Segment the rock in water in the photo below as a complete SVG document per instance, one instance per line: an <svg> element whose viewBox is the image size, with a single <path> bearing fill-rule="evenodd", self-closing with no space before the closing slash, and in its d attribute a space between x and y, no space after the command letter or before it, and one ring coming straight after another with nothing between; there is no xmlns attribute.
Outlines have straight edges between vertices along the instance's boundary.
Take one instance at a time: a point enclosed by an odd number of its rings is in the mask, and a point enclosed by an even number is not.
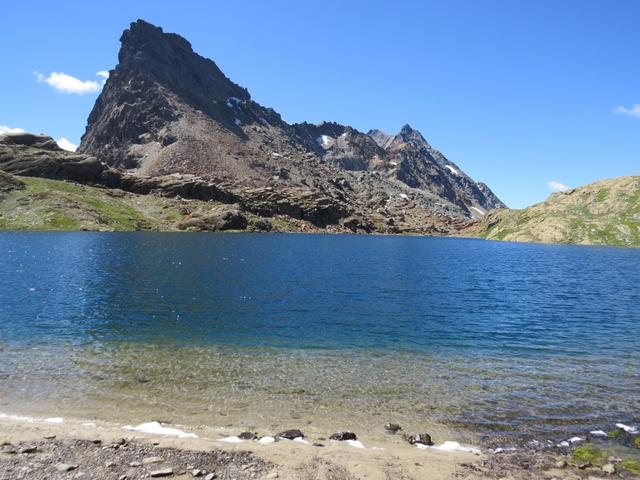
<svg viewBox="0 0 640 480"><path fill-rule="evenodd" d="M280 433L276 435L276 437L291 440L293 440L297 438L304 438L304 435L300 430L296 429L290 429L292 430L287 430Z"/></svg>
<svg viewBox="0 0 640 480"><path fill-rule="evenodd" d="M384 425L384 429L388 432L394 434L403 429L401 427L399 424L393 423L388 423Z"/></svg>
<svg viewBox="0 0 640 480"><path fill-rule="evenodd" d="M409 436L407 440L411 444L420 444L429 446L433 445L433 443L430 435L425 433L420 433L422 434L416 434Z"/></svg>
<svg viewBox="0 0 640 480"><path fill-rule="evenodd" d="M338 441L357 440L357 437L355 433L348 431L343 431L341 432L337 432L330 436L330 440Z"/></svg>

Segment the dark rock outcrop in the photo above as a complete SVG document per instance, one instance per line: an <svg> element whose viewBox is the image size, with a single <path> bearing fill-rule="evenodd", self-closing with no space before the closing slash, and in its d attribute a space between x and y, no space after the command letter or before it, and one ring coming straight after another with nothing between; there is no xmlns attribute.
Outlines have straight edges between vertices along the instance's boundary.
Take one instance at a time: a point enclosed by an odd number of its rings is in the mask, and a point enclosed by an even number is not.
<svg viewBox="0 0 640 480"><path fill-rule="evenodd" d="M25 184L21 181L12 175L0 170L0 193L15 190L20 190L25 188Z"/></svg>

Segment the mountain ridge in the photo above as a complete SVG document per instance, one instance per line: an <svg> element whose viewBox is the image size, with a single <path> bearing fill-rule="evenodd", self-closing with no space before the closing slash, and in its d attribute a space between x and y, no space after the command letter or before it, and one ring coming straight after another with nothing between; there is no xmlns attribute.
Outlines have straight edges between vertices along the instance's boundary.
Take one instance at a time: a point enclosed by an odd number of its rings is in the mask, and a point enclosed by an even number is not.
<svg viewBox="0 0 640 480"><path fill-rule="evenodd" d="M91 113L78 151L101 159L111 166L143 175L192 174L214 181L232 182L246 187L291 186L315 190L348 204L373 223L406 223L406 228L420 231L421 225L447 229L449 224L478 218L490 210L505 206L488 187L470 178L457 166L428 144L421 134L407 125L396 135L378 133L373 136L334 122L287 124L276 111L255 102L247 89L232 82L214 62L195 53L186 39L138 19L122 34L118 65L112 71ZM375 137L388 139L388 144L377 142Z"/></svg>

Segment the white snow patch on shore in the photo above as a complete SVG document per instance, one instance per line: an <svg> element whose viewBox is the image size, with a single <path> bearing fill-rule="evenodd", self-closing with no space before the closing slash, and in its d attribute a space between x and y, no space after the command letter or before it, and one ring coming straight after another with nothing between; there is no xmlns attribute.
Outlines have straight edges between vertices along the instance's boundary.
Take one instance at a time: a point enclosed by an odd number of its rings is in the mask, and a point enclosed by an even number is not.
<svg viewBox="0 0 640 480"><path fill-rule="evenodd" d="M164 427L160 422L154 421L152 422L143 423L135 427L131 426L124 426L123 429L127 430L160 435L175 436L181 438L198 438L194 433L188 433L178 429L170 427Z"/></svg>
<svg viewBox="0 0 640 480"><path fill-rule="evenodd" d="M462 446L459 442L453 441L446 441L442 444L437 446L429 446L422 444L415 444L417 448L422 449L431 449L443 451L448 452L466 452L470 453L477 454L481 453L480 449L476 447L471 447Z"/></svg>
<svg viewBox="0 0 640 480"><path fill-rule="evenodd" d="M562 441L555 446L560 447L569 447L570 445L568 441Z"/></svg>
<svg viewBox="0 0 640 480"><path fill-rule="evenodd" d="M50 423L60 424L64 423L64 419L60 417L51 417L53 418L48 418L44 420L45 422Z"/></svg>
<svg viewBox="0 0 640 480"><path fill-rule="evenodd" d="M573 437L568 440L571 444L578 443L584 441L584 439L576 436L577 437Z"/></svg>
<svg viewBox="0 0 640 480"><path fill-rule="evenodd" d="M602 436L607 437L608 435L607 433L602 430L593 430L595 431L591 431L590 434L596 436Z"/></svg>
<svg viewBox="0 0 640 480"><path fill-rule="evenodd" d="M0 419L12 420L15 421L27 422L32 423L35 419L32 417L16 415L9 415L2 413L0 413Z"/></svg>
<svg viewBox="0 0 640 480"><path fill-rule="evenodd" d="M309 442L308 441L301 437L297 437L293 439L293 441L305 444L309 444Z"/></svg>
<svg viewBox="0 0 640 480"><path fill-rule="evenodd" d="M356 448L365 449L365 447L360 441L356 440L346 440L346 444L347 443L351 446Z"/></svg>
<svg viewBox="0 0 640 480"><path fill-rule="evenodd" d="M496 448L493 451L494 454L497 454L505 452L512 452L517 450L517 448L515 447L508 447L506 448L500 447Z"/></svg>
<svg viewBox="0 0 640 480"><path fill-rule="evenodd" d="M81 426L90 427L96 427L96 424L92 422L86 422L81 424L83 425Z"/></svg>
<svg viewBox="0 0 640 480"><path fill-rule="evenodd" d="M241 439L237 436L231 436L219 440L219 441L229 443L240 443L244 440Z"/></svg>
<svg viewBox="0 0 640 480"><path fill-rule="evenodd" d="M616 426L617 427L623 430L628 433L633 434L639 433L639 430L637 426L628 426L624 424L620 423L617 423Z"/></svg>
<svg viewBox="0 0 640 480"><path fill-rule="evenodd" d="M258 443L265 445L274 443L276 441L274 437L268 436L267 436L260 438L258 441Z"/></svg>
<svg viewBox="0 0 640 480"><path fill-rule="evenodd" d="M449 165L444 165L452 174L457 175L459 176L459 172L453 167Z"/></svg>

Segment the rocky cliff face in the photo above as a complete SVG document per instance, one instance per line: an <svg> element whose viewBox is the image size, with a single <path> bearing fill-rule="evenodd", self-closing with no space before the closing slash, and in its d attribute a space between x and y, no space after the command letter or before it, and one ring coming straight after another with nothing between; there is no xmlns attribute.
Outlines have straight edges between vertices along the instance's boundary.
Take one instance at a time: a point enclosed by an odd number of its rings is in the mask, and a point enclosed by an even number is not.
<svg viewBox="0 0 640 480"><path fill-rule="evenodd" d="M78 151L98 158L111 166L138 175L155 176L173 174L190 174L242 188L300 189L310 196L319 195L348 208L378 231L413 231L446 233L502 204L486 185L476 182L426 142L420 133L406 125L396 136L373 130L367 134L337 123L288 125L276 112L253 101L248 91L229 80L213 62L196 54L184 38L140 20L122 34L118 66L113 70L89 117L86 131Z"/></svg>

